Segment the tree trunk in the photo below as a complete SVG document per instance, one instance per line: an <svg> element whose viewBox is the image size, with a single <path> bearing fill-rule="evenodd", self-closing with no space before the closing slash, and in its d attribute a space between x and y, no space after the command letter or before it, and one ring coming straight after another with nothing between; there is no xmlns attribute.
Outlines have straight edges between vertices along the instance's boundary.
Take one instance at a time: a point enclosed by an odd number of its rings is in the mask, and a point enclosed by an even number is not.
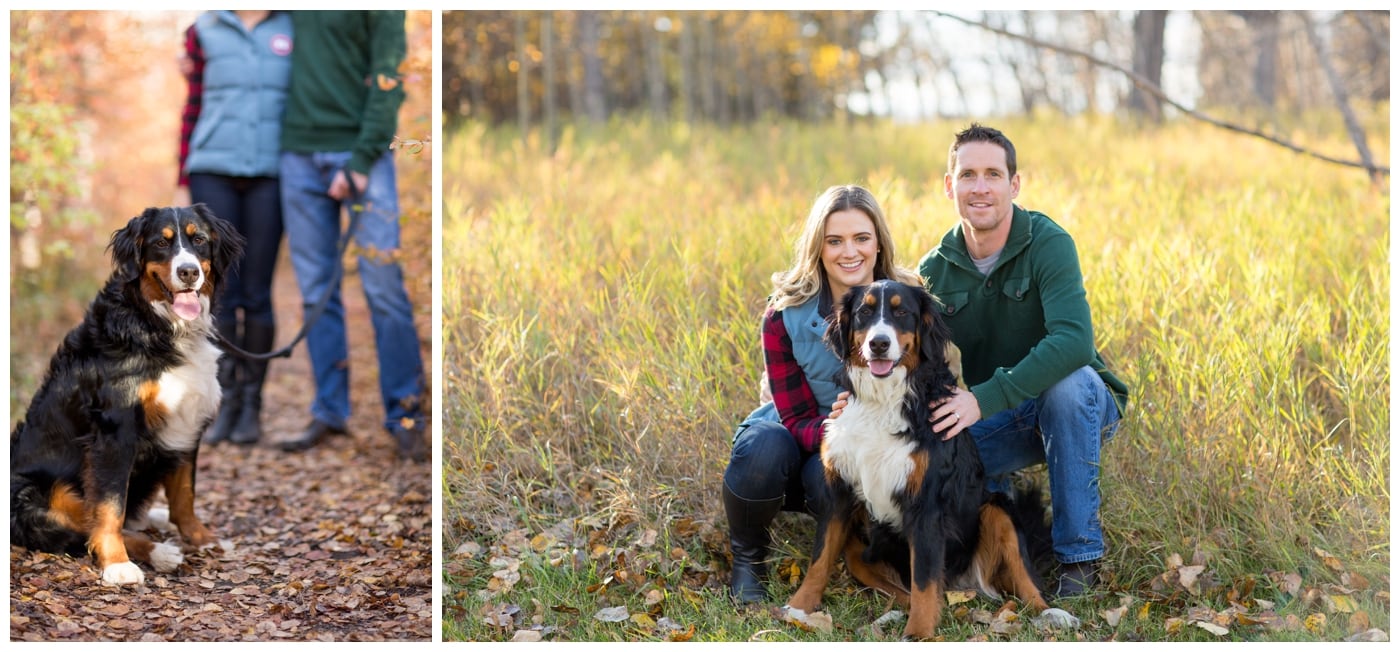
<svg viewBox="0 0 1400 652"><path fill-rule="evenodd" d="M555 64L553 50L553 14L549 12L541 12L541 42L543 77L543 96L544 128L546 139L547 152L553 153L556 149L557 125L557 105L555 83Z"/></svg>
<svg viewBox="0 0 1400 652"><path fill-rule="evenodd" d="M665 121L668 113L666 102L666 86L661 35L655 27L659 15L654 12L648 12L641 28L645 52L646 80L649 110L658 121Z"/></svg>
<svg viewBox="0 0 1400 652"><path fill-rule="evenodd" d="M1140 10L1135 17L1133 26L1134 40L1133 72L1160 88L1162 70L1164 59L1164 35L1167 10ZM1157 98L1135 86L1129 95L1128 108L1137 113L1145 115L1154 122L1160 122L1162 118L1161 104Z"/></svg>
<svg viewBox="0 0 1400 652"><path fill-rule="evenodd" d="M1317 58L1331 88L1336 104L1344 119L1345 124L1361 159L1375 184L1380 187L1386 181L1374 165L1364 131L1349 104L1349 98L1343 82L1332 65L1327 45L1320 37L1313 22L1306 12L1298 12L1298 16L1305 27L1307 36L1313 47Z"/></svg>
<svg viewBox="0 0 1400 652"><path fill-rule="evenodd" d="M1275 106L1277 98L1277 84L1279 49L1279 11L1246 11L1238 12L1244 19L1253 35L1253 49L1257 56L1253 70L1252 87L1255 99L1264 110L1272 110Z"/></svg>
<svg viewBox="0 0 1400 652"><path fill-rule="evenodd" d="M579 11L578 16L578 26L580 37L580 47L583 66L583 82L585 117L592 122L601 123L607 121L606 85L603 73L600 49L600 29L598 11Z"/></svg>
<svg viewBox="0 0 1400 652"><path fill-rule="evenodd" d="M526 37L525 14L517 13L514 20L516 45L517 73L517 112L522 138L528 142L530 123L530 114L528 80L528 58Z"/></svg>

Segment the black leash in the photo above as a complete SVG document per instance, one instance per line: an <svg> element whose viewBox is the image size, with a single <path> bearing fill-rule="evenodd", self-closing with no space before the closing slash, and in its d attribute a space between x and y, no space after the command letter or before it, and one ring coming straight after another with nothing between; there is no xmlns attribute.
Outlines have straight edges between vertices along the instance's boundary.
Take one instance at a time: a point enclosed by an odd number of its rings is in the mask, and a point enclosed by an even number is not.
<svg viewBox="0 0 1400 652"><path fill-rule="evenodd" d="M269 360L280 357L290 357L292 350L307 334L311 326L319 319L343 277L343 258L363 213L360 190L356 187L349 170L342 167L341 172L344 176L349 187L350 202L349 207L350 214L347 227L338 245L333 278L325 293L304 321L296 336L285 347L264 353L254 353L244 350L230 342L216 328L214 340L217 346L232 355L251 360Z"/></svg>

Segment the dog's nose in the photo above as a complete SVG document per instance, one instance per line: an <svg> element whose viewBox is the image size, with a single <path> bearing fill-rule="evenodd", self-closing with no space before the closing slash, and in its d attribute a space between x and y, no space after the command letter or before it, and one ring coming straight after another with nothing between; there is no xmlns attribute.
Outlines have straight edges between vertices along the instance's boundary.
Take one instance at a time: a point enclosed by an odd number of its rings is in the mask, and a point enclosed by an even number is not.
<svg viewBox="0 0 1400 652"><path fill-rule="evenodd" d="M199 267L193 264L186 263L179 266L176 273L180 281L187 285L191 285L199 279L200 271Z"/></svg>
<svg viewBox="0 0 1400 652"><path fill-rule="evenodd" d="M885 335L877 335L870 340L869 345L872 354L879 355L883 355L888 352L890 345L890 339Z"/></svg>

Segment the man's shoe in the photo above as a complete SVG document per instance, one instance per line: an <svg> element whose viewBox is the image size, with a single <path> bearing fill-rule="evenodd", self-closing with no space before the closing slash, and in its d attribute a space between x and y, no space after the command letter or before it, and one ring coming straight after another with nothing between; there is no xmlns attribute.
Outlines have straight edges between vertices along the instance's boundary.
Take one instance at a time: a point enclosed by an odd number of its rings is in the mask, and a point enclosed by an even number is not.
<svg viewBox="0 0 1400 652"><path fill-rule="evenodd" d="M348 434L346 428L333 426L314 418L306 429L296 438L280 442L279 446L283 451L290 452L303 451L318 445L322 439L328 435L339 436L344 436Z"/></svg>
<svg viewBox="0 0 1400 652"><path fill-rule="evenodd" d="M1088 592L1097 584L1098 560L1062 564L1060 580L1053 592L1054 597L1058 599L1076 597Z"/></svg>
<svg viewBox="0 0 1400 652"><path fill-rule="evenodd" d="M403 460L409 460L416 463L423 463L430 461L430 452L424 437L424 430L419 427L408 428L401 426L393 426L390 431L396 442L398 457Z"/></svg>

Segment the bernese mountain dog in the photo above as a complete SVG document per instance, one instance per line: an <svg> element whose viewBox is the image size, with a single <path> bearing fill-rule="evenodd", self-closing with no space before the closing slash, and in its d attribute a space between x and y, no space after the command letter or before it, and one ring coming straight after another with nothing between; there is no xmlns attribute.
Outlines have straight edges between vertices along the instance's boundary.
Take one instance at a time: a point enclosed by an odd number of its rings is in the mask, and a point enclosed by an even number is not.
<svg viewBox="0 0 1400 652"><path fill-rule="evenodd" d="M825 337L844 362L841 384L852 394L839 417L827 420L820 453L832 499L832 509L819 520L813 561L803 582L786 606L788 619L800 619L818 608L839 555L859 583L887 592L910 611L903 636L912 639L931 639L941 619L945 590L975 590L994 599L1013 594L1054 627L1076 627L1079 621L1065 611L1050 608L1043 596L1037 566L1048 560L1049 544L1036 545L1041 560L1031 556L1028 538L1048 543L1049 529L1038 489L1027 491L1014 498L987 491L982 464L973 438L965 432L945 441L930 423L930 405L950 395L960 381L948 359L956 352L933 298L921 287L885 280L850 289Z"/></svg>
<svg viewBox="0 0 1400 652"><path fill-rule="evenodd" d="M160 572L172 572L184 559L180 546L153 542L139 532L149 522L167 520L194 548L213 545L214 537L194 512L196 458L201 434L217 411L221 393L215 370L220 351L213 343L213 302L230 265L240 259L245 240L231 224L215 216L206 206L148 209L112 235L109 247L114 270L82 320L62 341L22 421L15 426L11 436L10 543L45 552L95 555L104 582L117 585L143 583L144 573L132 560L148 563ZM164 490L169 509L147 511L157 489Z"/></svg>

